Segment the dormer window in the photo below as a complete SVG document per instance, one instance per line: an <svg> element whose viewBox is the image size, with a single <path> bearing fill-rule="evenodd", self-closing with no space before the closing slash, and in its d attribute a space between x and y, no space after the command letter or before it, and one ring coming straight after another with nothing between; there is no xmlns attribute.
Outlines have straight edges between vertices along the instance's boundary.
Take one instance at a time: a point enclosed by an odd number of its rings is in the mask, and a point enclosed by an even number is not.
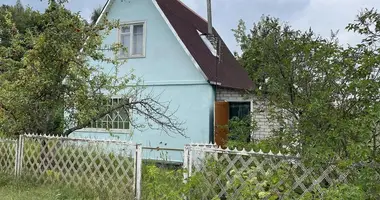
<svg viewBox="0 0 380 200"><path fill-rule="evenodd" d="M216 45L213 44L213 42L211 42L209 36L208 38L207 34L205 34L201 33L198 29L197 31L201 38L212 54L213 56L218 57L217 51L216 49Z"/></svg>
<svg viewBox="0 0 380 200"><path fill-rule="evenodd" d="M128 23L122 24L120 29L119 32L119 40L123 47L127 48L127 52L121 52L121 57L124 58L128 58L145 57L145 45L146 29L145 22L135 22L133 23Z"/></svg>

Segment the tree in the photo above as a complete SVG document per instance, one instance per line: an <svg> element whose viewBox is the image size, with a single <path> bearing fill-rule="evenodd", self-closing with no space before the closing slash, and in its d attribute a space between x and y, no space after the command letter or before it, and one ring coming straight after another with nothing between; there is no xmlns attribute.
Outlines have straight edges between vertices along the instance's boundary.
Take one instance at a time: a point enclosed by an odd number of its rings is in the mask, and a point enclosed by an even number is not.
<svg viewBox="0 0 380 200"><path fill-rule="evenodd" d="M24 8L20 1L17 1L15 5L13 6L6 5L2 5L0 8L0 45L10 46L10 38L11 30L6 28L5 25L4 27L6 18L5 17L7 12L11 12L11 17L14 23L15 27L21 34L25 34L26 30L29 29L37 29L37 31L40 27L38 23L39 21L37 18L40 16L38 12L34 11L30 8Z"/></svg>
<svg viewBox="0 0 380 200"><path fill-rule="evenodd" d="M94 9L91 16L91 25L95 25L95 24L99 18L101 14L103 9L102 7L97 7L99 8Z"/></svg>
<svg viewBox="0 0 380 200"><path fill-rule="evenodd" d="M139 86L139 80L131 73L124 75L118 73L120 66L126 62L117 58L118 52L126 50L119 44L104 45L103 40L111 30L119 27L118 22L105 19L95 27L86 24L79 14L71 12L65 8L63 3L50 1L48 7L44 13L36 13L35 23L39 25L38 31L35 27L27 27L24 32L20 31L12 11L6 8L4 19L0 25L9 33L9 45L0 45L0 60L2 73L0 75L0 130L9 134L18 134L29 133L67 135L79 129L87 127L92 123L117 110L123 109L127 111L133 110L134 115L144 116L147 122L143 125L161 130L169 134L172 133L184 135L183 123L177 119L167 103L160 102L159 97ZM117 105L106 106L110 98L118 94L121 98ZM130 116L132 125L141 128L142 124L136 124Z"/></svg>
<svg viewBox="0 0 380 200"><path fill-rule="evenodd" d="M258 87L252 92L256 97L269 104L272 117L279 125L273 132L279 142L277 147L287 147L282 150L302 154L303 158L315 162L331 163L340 160L348 160L379 159L379 156L373 157L375 149L370 143L373 131L372 126L367 126L379 115L379 74L375 73L379 65L378 49L376 50L365 43L352 47L345 48L339 45L336 33L332 33L331 38L324 38L317 35L310 29L305 32L293 29L290 25L282 23L276 18L265 16L259 22L254 24L248 35L244 24L241 20L238 27L234 32L243 52L239 58L240 62L247 70ZM359 16L358 26L363 25ZM365 24L369 27L373 24Z"/></svg>

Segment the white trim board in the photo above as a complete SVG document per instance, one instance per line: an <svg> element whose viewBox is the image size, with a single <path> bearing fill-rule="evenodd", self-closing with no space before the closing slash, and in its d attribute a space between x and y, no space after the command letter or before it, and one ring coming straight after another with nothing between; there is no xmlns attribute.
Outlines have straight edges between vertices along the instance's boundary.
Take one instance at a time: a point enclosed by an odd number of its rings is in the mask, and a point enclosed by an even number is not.
<svg viewBox="0 0 380 200"><path fill-rule="evenodd" d="M202 80L169 80L165 81L144 81L137 83L130 83L126 85L131 86L170 86L187 85L208 85L210 84L206 81Z"/></svg>

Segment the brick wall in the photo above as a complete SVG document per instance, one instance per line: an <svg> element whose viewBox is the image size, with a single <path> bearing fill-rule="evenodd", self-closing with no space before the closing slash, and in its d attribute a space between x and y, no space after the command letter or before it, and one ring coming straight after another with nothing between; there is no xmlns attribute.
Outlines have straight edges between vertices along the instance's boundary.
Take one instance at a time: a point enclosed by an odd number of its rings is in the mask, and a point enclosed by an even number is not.
<svg viewBox="0 0 380 200"><path fill-rule="evenodd" d="M250 100L243 96L245 95L244 94L243 91L239 90L223 88L217 88L216 91L216 97L217 101L243 101L243 100L247 101Z"/></svg>
<svg viewBox="0 0 380 200"><path fill-rule="evenodd" d="M274 123L268 118L270 118L267 106L262 102L253 102L253 114L254 118L257 123L258 127L256 131L255 130L253 136L252 134L253 139L261 139L269 136L271 132L271 131L274 127Z"/></svg>
<svg viewBox="0 0 380 200"><path fill-rule="evenodd" d="M240 90L223 88L217 88L216 95L217 102L218 101L251 101L251 107L253 104L253 109L252 109L255 121L257 122L258 128L253 134L252 137L255 139L259 139L264 138L269 136L272 128L273 128L273 123L270 122L269 117L268 109L266 107L262 102L258 102L254 100L255 99L246 95L245 95L244 91Z"/></svg>

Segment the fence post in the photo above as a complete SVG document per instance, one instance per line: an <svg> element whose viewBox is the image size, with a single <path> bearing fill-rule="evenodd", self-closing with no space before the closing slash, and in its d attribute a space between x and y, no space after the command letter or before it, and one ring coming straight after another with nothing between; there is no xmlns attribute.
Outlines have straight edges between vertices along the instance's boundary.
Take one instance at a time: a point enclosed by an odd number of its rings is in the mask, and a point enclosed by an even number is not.
<svg viewBox="0 0 380 200"><path fill-rule="evenodd" d="M19 137L16 143L15 152L16 155L15 160L15 176L20 176L21 174L22 167L23 153L24 139L23 135L19 135Z"/></svg>
<svg viewBox="0 0 380 200"><path fill-rule="evenodd" d="M20 147L19 149L20 145L20 139L19 137L16 141L15 152L15 163L14 170L15 176L18 176L19 162L19 157Z"/></svg>
<svg viewBox="0 0 380 200"><path fill-rule="evenodd" d="M187 181L189 173L188 174L189 166L188 167L189 159L189 145L185 145L184 148L184 157L183 161L184 159L183 166L184 171L183 173L184 179L184 183L187 183Z"/></svg>
<svg viewBox="0 0 380 200"><path fill-rule="evenodd" d="M188 177L191 177L192 175L192 170L193 164L192 166L193 158L192 147L190 144L188 148L189 152L188 150Z"/></svg>
<svg viewBox="0 0 380 200"><path fill-rule="evenodd" d="M23 163L24 146L24 137L25 136L21 135L19 137L20 146L19 144L19 152L18 156L19 154L18 163L18 175L20 176L22 171Z"/></svg>
<svg viewBox="0 0 380 200"><path fill-rule="evenodd" d="M136 144L136 150L135 169L135 198L136 200L140 200L141 198L141 182L142 164L142 148L141 144Z"/></svg>

